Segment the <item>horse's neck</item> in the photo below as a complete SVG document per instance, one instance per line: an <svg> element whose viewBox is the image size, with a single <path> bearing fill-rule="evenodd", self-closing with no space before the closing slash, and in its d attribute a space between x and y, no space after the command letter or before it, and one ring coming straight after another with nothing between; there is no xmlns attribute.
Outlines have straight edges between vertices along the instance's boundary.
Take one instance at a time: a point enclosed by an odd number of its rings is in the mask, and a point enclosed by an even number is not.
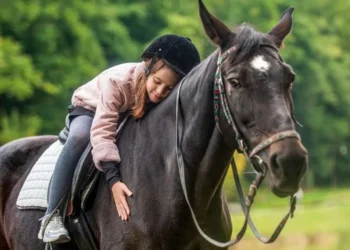
<svg viewBox="0 0 350 250"><path fill-rule="evenodd" d="M204 209L211 204L213 198L220 196L221 187L225 176L229 159L232 152L225 144L222 136L215 126L213 100L213 87L216 68L217 53L214 53L197 69L195 74L200 76L193 81L198 81L195 85L191 86L191 82L183 86L180 96L184 122L179 123L183 125L182 142L181 148L182 148L187 170L187 183L190 183L189 191L193 193L192 197L195 207Z"/></svg>

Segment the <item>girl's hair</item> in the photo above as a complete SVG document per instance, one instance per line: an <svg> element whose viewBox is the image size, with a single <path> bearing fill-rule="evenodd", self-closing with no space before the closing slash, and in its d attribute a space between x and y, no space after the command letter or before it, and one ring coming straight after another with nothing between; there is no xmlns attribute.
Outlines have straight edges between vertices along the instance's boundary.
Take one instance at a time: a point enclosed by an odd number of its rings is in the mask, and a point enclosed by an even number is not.
<svg viewBox="0 0 350 250"><path fill-rule="evenodd" d="M170 68L163 60L156 57L154 57L153 60L153 65L150 70L148 76L146 73L146 69L141 72L137 77L135 85L135 93L134 102L132 108L132 114L136 119L140 118L144 115L146 104L148 100L147 92L146 87L146 82L149 76L164 67L168 67ZM148 69L152 61L150 58L149 60L145 61L145 67Z"/></svg>

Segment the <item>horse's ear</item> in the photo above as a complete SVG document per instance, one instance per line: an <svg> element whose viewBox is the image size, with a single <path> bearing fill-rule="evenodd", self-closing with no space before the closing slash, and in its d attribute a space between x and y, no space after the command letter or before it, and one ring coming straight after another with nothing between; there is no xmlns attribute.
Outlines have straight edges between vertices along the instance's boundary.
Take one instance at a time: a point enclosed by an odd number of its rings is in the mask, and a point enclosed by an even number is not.
<svg viewBox="0 0 350 250"><path fill-rule="evenodd" d="M203 26L208 37L216 44L223 48L226 46L232 33L228 27L224 24L217 18L209 13L207 9L203 3L202 0L199 0L199 11Z"/></svg>
<svg viewBox="0 0 350 250"><path fill-rule="evenodd" d="M269 31L268 33L274 40L277 46L280 47L284 39L289 33L292 27L292 14L294 10L294 8L292 7L288 9L282 14L282 15L280 20L278 24Z"/></svg>

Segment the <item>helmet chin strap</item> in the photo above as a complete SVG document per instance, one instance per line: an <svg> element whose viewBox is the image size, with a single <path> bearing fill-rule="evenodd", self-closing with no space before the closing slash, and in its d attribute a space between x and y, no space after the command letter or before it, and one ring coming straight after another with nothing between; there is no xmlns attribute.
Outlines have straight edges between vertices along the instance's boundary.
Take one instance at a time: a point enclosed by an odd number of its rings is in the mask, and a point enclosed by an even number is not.
<svg viewBox="0 0 350 250"><path fill-rule="evenodd" d="M147 67L146 65L145 69L144 67L145 71L147 77L149 76L154 65L158 60L158 58L157 60L154 56L149 60L151 60L150 65Z"/></svg>

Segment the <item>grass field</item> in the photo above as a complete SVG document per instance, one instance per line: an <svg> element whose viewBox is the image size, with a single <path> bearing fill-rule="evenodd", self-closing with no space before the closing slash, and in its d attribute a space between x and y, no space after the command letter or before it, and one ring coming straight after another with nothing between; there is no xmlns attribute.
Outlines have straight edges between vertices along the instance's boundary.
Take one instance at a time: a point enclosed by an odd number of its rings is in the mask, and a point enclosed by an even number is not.
<svg viewBox="0 0 350 250"><path fill-rule="evenodd" d="M296 210L294 219L290 219L276 242L269 245L265 245L256 239L250 230L248 230L242 241L236 246L230 248L230 250L258 250L262 249L277 250L350 250L350 190L341 189L343 190L317 190L305 192L303 199L299 203ZM267 191L263 191L258 194L252 210L251 215L257 227L266 237L270 236L277 225L282 218L288 211L288 199L279 199L274 197ZM234 227L234 237L240 228L244 220L242 211L233 211L232 220Z"/></svg>

